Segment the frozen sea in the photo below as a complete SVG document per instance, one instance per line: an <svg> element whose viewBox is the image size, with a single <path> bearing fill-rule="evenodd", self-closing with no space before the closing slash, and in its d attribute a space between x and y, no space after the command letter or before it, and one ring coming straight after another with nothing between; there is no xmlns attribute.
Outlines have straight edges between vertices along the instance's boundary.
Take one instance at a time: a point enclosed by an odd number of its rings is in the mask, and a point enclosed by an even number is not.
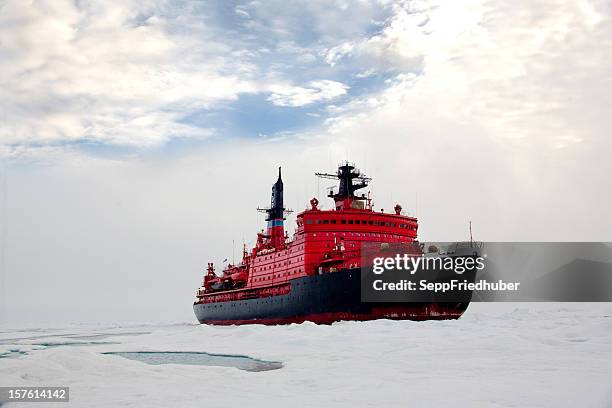
<svg viewBox="0 0 612 408"><path fill-rule="evenodd" d="M406 321L340 322L327 327L310 324L268 327L262 326L219 327L198 325L191 322L171 324L77 324L42 327L4 325L0 329L0 386L70 386L70 402L52 404L56 406L93 407L370 407L612 407L612 304L491 304L472 304L461 320L453 321L410 322ZM210 365L178 364L174 360L182 354L164 355L153 364L103 352L211 352ZM276 362L278 368L261 371L248 369L249 363ZM42 407L45 403L12 403L2 407ZM244 365L236 369L236 360Z"/></svg>

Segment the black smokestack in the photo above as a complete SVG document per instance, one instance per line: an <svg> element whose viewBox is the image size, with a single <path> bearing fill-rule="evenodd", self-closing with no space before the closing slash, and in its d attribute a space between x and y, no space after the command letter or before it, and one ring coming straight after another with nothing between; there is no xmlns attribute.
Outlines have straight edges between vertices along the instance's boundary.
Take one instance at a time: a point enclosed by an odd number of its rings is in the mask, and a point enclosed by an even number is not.
<svg viewBox="0 0 612 408"><path fill-rule="evenodd" d="M272 186L271 204L268 216L268 220L282 219L284 216L283 186L281 175L281 167L279 167L278 179Z"/></svg>

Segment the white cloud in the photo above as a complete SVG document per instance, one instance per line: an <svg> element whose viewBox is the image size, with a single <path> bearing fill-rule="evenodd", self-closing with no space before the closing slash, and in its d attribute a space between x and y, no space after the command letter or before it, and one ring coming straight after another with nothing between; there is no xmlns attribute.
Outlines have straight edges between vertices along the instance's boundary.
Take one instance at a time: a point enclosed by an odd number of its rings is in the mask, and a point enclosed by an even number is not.
<svg viewBox="0 0 612 408"><path fill-rule="evenodd" d="M186 123L183 118L202 109L212 109L237 99L243 93L271 94L269 101L277 105L296 107L334 99L347 93L348 87L339 80L327 79L333 72L321 70L320 52L325 46L361 33L388 8L375 1L355 3L349 8L345 2L307 2L292 4L280 2L272 6L252 1L229 9L190 0L178 3L165 0L146 1L130 0L120 3L91 0L76 2L67 0L27 2L8 0L0 9L0 139L1 151L15 156L46 146L67 146L85 141L110 146L147 147L162 146L174 137L201 138L209 136L214 130ZM227 12L227 21L217 15ZM331 24L342 17L343 24Z"/></svg>
<svg viewBox="0 0 612 408"><path fill-rule="evenodd" d="M609 137L612 119L606 112L612 104L612 78L608 73L612 64L612 23L610 6L600 1L563 2L557 1L511 4L502 1L432 2L419 2L419 10L411 9L413 2L399 8L381 33L340 47L348 52L332 59L336 65L351 64L356 57L360 64L401 72L407 59L421 57L423 71L416 74L399 73L378 95L367 95L330 109L334 116L326 122L330 143L340 151L347 149L349 157L367 156L362 162L374 162L378 173L405 182L392 193L406 196L404 191L418 191L425 238L447 239L451 229L456 231L471 218L487 239L588 240L609 239L609 231L602 226L611 223L607 206L612 205L612 195L601 189L612 170L608 157L612 152L612 141Z"/></svg>
<svg viewBox="0 0 612 408"><path fill-rule="evenodd" d="M103 144L129 146L160 146L174 137L205 138L213 132L182 122L184 115L238 98L241 93L270 93L268 100L277 106L298 107L320 102L334 102L332 123L335 129L351 115L370 112L390 99L409 112L427 107L429 116L451 118L459 123L472 123L486 129L490 136L510 143L562 148L585 142L603 132L601 107L610 105L611 81L607 72L612 60L610 13L605 2L584 0L570 3L558 1L510 6L501 1L455 1L365 2L347 9L343 2L284 5L276 11L260 2L237 6L233 11L248 13L255 26L243 34L251 40L267 36L251 43L234 39L214 24L197 3L188 2L181 6L163 1L114 3L91 1L77 3L60 0L34 3L9 1L0 10L0 116L0 141L5 151L20 146L63 145L85 140ZM336 74L335 80L323 79L320 66L310 66L313 71L303 75L301 65L315 64L318 57L328 62L332 73L353 70L355 78L367 78L384 71L398 74L386 90L339 103L336 99L347 94L349 81ZM307 27L318 41L300 41L299 35ZM369 23L382 28L369 36L362 35ZM384 14L381 10L393 11L383 25L374 20ZM344 25L332 24L345 14ZM299 26L303 19L310 25Z"/></svg>
<svg viewBox="0 0 612 408"><path fill-rule="evenodd" d="M250 14L242 8L237 6L234 10L236 14L244 18L250 18Z"/></svg>
<svg viewBox="0 0 612 408"><path fill-rule="evenodd" d="M336 65L357 63L368 72L375 70L409 71L416 61L421 61L422 72L418 72L416 77L401 73L390 87L381 92L373 107L371 95L343 107L344 111L366 112L386 100L385 106L404 110L408 121L414 111L434 119L443 118L462 124L469 123L484 129L490 137L512 146L524 148L560 148L603 137L602 124L610 119L602 113L602 106L612 106L612 77L608 74L612 61L612 27L609 7L603 1L587 1L571 2L555 1L509 5L502 1L486 1L472 0L467 2L441 1L408 2L395 6L395 13L381 32L371 37L342 44L330 49L326 54L328 63ZM330 121L337 125L342 117Z"/></svg>
<svg viewBox="0 0 612 408"><path fill-rule="evenodd" d="M346 94L349 87L342 83L336 81L326 80L309 81L307 88L298 86L284 87L277 86L272 88L272 93L268 98L274 105L281 106L296 107L303 106L318 102L329 101Z"/></svg>
<svg viewBox="0 0 612 408"><path fill-rule="evenodd" d="M2 118L0 125L0 141L4 144L43 144L64 143L84 139L111 144L149 146L158 145L173 137L205 137L209 132L179 123L179 119L194 109L209 106L218 101L235 99L240 93L256 91L256 86L243 76L249 65L232 55L232 49L219 41L211 41L206 32L198 31L184 35L167 18L163 18L164 4L133 2L112 3L95 1L79 3L68 1L54 0L35 2L8 1L0 10L0 76L2 80L0 95Z"/></svg>

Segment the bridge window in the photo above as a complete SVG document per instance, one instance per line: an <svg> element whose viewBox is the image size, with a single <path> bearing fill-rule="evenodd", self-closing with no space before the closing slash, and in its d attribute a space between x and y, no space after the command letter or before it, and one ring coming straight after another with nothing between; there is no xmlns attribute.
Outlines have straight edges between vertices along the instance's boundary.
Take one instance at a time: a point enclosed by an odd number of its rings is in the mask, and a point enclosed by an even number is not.
<svg viewBox="0 0 612 408"><path fill-rule="evenodd" d="M355 222L352 220L348 220L348 224L352 224Z"/></svg>
<svg viewBox="0 0 612 408"><path fill-rule="evenodd" d="M332 224L336 224L336 220L333 220L332 218L331 223Z"/></svg>
<svg viewBox="0 0 612 408"><path fill-rule="evenodd" d="M345 219L342 219L341 222L341 224L346 224L347 223Z"/></svg>
<svg viewBox="0 0 612 408"><path fill-rule="evenodd" d="M323 223L325 224L329 224L329 220L324 220Z"/></svg>
<svg viewBox="0 0 612 408"><path fill-rule="evenodd" d="M312 220L311 219L307 219L309 220L306 220L307 225L308 224L312 224Z"/></svg>

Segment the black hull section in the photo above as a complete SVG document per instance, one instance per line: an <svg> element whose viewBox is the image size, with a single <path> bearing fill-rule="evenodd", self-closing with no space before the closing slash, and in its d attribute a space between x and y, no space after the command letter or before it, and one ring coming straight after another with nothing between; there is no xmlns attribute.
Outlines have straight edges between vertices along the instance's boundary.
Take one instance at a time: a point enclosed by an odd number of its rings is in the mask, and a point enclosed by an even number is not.
<svg viewBox="0 0 612 408"><path fill-rule="evenodd" d="M454 303L416 303L412 302L396 303L361 303L360 269L356 268L337 272L305 277L291 280L291 290L288 294L252 299L210 303L197 303L193 306L196 317L200 323L215 324L278 324L299 323L305 321L328 324L340 320L369 320L381 318L419 320L442 319L451 319L460 317L467 308L470 302Z"/></svg>

